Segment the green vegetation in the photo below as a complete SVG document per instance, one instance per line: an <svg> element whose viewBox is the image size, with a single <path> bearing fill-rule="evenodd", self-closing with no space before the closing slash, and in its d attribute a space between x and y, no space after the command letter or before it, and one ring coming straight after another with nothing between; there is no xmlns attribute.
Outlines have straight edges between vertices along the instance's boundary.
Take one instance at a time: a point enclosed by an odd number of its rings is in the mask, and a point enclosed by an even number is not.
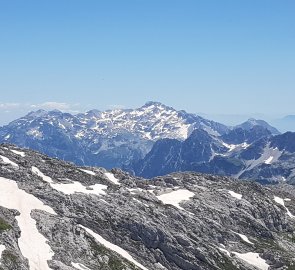
<svg viewBox="0 0 295 270"><path fill-rule="evenodd" d="M5 250L2 254L2 258L3 266L4 266L8 269L19 269L19 265L20 261L19 258L9 251L7 250Z"/></svg>
<svg viewBox="0 0 295 270"><path fill-rule="evenodd" d="M0 232L11 229L12 228L10 224L7 223L4 219L0 218Z"/></svg>

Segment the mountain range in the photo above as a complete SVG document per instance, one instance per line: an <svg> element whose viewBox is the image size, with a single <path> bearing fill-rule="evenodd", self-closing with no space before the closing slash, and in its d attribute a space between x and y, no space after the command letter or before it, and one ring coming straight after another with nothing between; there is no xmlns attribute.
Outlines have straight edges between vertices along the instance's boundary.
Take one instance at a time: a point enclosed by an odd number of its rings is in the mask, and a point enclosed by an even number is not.
<svg viewBox="0 0 295 270"><path fill-rule="evenodd" d="M82 114L74 115L57 111L48 111L40 110L29 114L8 124L0 129L0 142L12 143L22 147L26 147L40 151L53 157L57 157L61 159L71 161L79 165L93 165L102 166L108 168L119 167L130 162L144 157L151 149L154 142L159 139L164 138L170 138L182 140L186 139L191 132L195 129L201 128L208 131L209 133L218 135L227 132L228 128L226 126L183 111L177 111L172 108L156 102L149 102L137 109L99 111L93 110Z"/></svg>
<svg viewBox="0 0 295 270"><path fill-rule="evenodd" d="M51 158L35 151L18 148L14 145L4 144L0 146L0 270L172 270L273 270L294 269L295 237L295 187L286 183L275 185L261 185L255 182L197 173L176 173L158 177L151 180L135 177L118 169L110 171L96 167L84 167ZM207 136L205 131L198 131L190 136ZM216 142L211 142L216 144L214 149L225 148Z"/></svg>
<svg viewBox="0 0 295 270"><path fill-rule="evenodd" d="M110 169L115 167L124 169L136 175L149 178L177 171L193 171L253 179L263 183L294 182L294 134L290 132L283 134L263 120L250 119L242 124L232 127L227 126L184 111L179 111L158 102L149 102L139 108L101 111L93 110L75 115L58 111L48 111L41 110L31 113L0 128L0 142L9 143L36 150L53 157L72 162L77 165L100 166Z"/></svg>

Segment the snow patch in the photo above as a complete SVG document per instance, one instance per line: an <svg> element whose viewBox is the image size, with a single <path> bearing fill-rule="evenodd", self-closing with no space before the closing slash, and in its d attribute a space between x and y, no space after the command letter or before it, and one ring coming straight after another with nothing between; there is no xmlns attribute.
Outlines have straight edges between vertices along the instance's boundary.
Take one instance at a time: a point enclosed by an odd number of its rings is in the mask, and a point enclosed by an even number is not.
<svg viewBox="0 0 295 270"><path fill-rule="evenodd" d="M172 205L180 209L185 210L178 204L183 201L188 200L194 196L195 194L192 192L188 190L184 189L181 189L174 191L164 194L157 196L155 196L165 204Z"/></svg>
<svg viewBox="0 0 295 270"><path fill-rule="evenodd" d="M120 185L119 180L111 173L107 172L106 174L105 172L105 176L112 182L116 185Z"/></svg>
<svg viewBox="0 0 295 270"><path fill-rule="evenodd" d="M275 202L283 206L286 210L288 215L292 218L294 218L295 216L291 214L288 208L286 207L284 201L285 203L285 200L279 197L275 196L274 197Z"/></svg>
<svg viewBox="0 0 295 270"><path fill-rule="evenodd" d="M231 152L237 149L244 149L248 148L250 144L248 144L245 142L244 142L240 144L228 144L224 142L221 142L223 146L226 146L224 147L228 148L228 152Z"/></svg>
<svg viewBox="0 0 295 270"><path fill-rule="evenodd" d="M91 270L89 268L80 263L76 263L72 262L71 265L75 268L79 270Z"/></svg>
<svg viewBox="0 0 295 270"><path fill-rule="evenodd" d="M23 152L12 149L10 149L10 151L22 157L25 157L25 153Z"/></svg>
<svg viewBox="0 0 295 270"><path fill-rule="evenodd" d="M66 184L58 183L52 183L50 184L52 188L63 193L67 195L70 195L76 193L92 194L97 195L104 195L106 194L105 189L106 191L107 187L106 185L98 184L92 185L88 187L87 187L83 185L79 182L74 181L71 183Z"/></svg>
<svg viewBox="0 0 295 270"><path fill-rule="evenodd" d="M13 166L14 167L20 167L15 163L11 161L11 160L4 156L0 155L0 157L3 161L5 164L9 164Z"/></svg>
<svg viewBox="0 0 295 270"><path fill-rule="evenodd" d="M275 158L272 156L271 156L263 162L266 164L271 164L273 159Z"/></svg>
<svg viewBox="0 0 295 270"><path fill-rule="evenodd" d="M93 236L96 240L107 248L114 251L137 266L138 267L144 270L148 270L148 269L139 263L125 250L118 246L113 244L110 242L106 240L101 236L90 229L82 225L78 225L82 228L89 234Z"/></svg>
<svg viewBox="0 0 295 270"><path fill-rule="evenodd" d="M269 266L264 259L261 258L258 253L254 253L250 252L242 254L242 253L235 252L231 252L234 254L240 259L246 262L251 265L252 265L258 268L259 269L264 270L268 270Z"/></svg>
<svg viewBox="0 0 295 270"><path fill-rule="evenodd" d="M106 191L107 187L106 185L98 184L92 185L88 187L84 186L80 182L72 181L69 183L63 184L65 183L54 183L51 177L44 175L38 168L33 166L32 169L33 173L34 173L41 177L45 182L49 183L52 188L65 194L68 195L76 193L92 194L97 195L104 195L106 194L104 190Z"/></svg>
<svg viewBox="0 0 295 270"><path fill-rule="evenodd" d="M16 218L22 234L18 240L18 244L23 256L27 258L30 266L30 270L50 270L47 261L52 259L54 253L47 243L47 239L41 234L39 232L36 226L36 222L30 215L32 210L36 209L45 211L51 214L56 214L52 208L46 205L34 196L20 189L15 181L0 177L0 205L10 209L16 209L21 213Z"/></svg>
<svg viewBox="0 0 295 270"><path fill-rule="evenodd" d="M227 192L233 197L240 200L242 199L242 194L240 194L230 190L230 191Z"/></svg>
<svg viewBox="0 0 295 270"><path fill-rule="evenodd" d="M84 169L79 169L79 170L84 172L90 175L95 176L96 174L92 171Z"/></svg>

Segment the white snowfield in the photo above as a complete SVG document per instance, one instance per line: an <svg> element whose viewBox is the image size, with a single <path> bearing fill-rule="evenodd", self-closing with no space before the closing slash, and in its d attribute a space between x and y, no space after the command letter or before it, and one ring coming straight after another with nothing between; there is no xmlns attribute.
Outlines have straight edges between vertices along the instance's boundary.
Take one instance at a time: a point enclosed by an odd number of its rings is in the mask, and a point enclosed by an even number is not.
<svg viewBox="0 0 295 270"><path fill-rule="evenodd" d="M25 153L17 150L11 149L10 148L11 153L12 151L13 153L18 155L22 157L25 157Z"/></svg>
<svg viewBox="0 0 295 270"><path fill-rule="evenodd" d="M79 169L79 170L84 172L90 175L95 176L96 174L92 171L84 169Z"/></svg>
<svg viewBox="0 0 295 270"><path fill-rule="evenodd" d="M9 164L13 166L14 167L20 167L18 165L6 157L1 155L0 156L0 157L5 164Z"/></svg>
<svg viewBox="0 0 295 270"><path fill-rule="evenodd" d="M243 199L242 198L242 194L237 193L233 191L229 190L228 193L233 197L239 200Z"/></svg>
<svg viewBox="0 0 295 270"><path fill-rule="evenodd" d="M89 268L80 263L73 263L72 261L71 265L75 268L79 270L91 270Z"/></svg>
<svg viewBox="0 0 295 270"><path fill-rule="evenodd" d="M110 181L116 185L120 185L119 180L111 173L107 172L106 174L105 172L105 175Z"/></svg>
<svg viewBox="0 0 295 270"><path fill-rule="evenodd" d="M76 193L92 194L97 195L104 195L106 194L105 190L107 189L107 185L98 184L92 185L88 187L84 186L80 182L72 181L69 183L63 184L65 183L54 183L51 177L44 175L38 168L33 166L32 168L32 172L42 178L45 182L49 183L52 188L63 193L67 195L70 195Z"/></svg>
<svg viewBox="0 0 295 270"><path fill-rule="evenodd" d="M126 259L134 264L138 267L144 270L149 270L141 264L136 261L127 251L118 246L113 244L110 242L106 240L101 236L90 229L82 225L78 225L82 228L89 234L93 236L97 241L107 248L114 251Z"/></svg>
<svg viewBox="0 0 295 270"><path fill-rule="evenodd" d="M286 210L288 215L292 218L294 218L295 216L291 214L291 213L287 207L285 205L285 200L279 197L275 196L274 197L275 202L283 206Z"/></svg>
<svg viewBox="0 0 295 270"><path fill-rule="evenodd" d="M231 252L234 254L240 259L246 262L251 265L252 265L258 268L259 269L264 270L268 270L269 266L264 259L261 258L258 253L254 253L250 252L242 254L242 253L235 252Z"/></svg>
<svg viewBox="0 0 295 270"><path fill-rule="evenodd" d="M0 205L10 209L16 209L21 213L16 218L22 234L18 240L18 244L21 252L29 261L30 270L51 270L48 266L47 261L52 259L54 253L47 243L47 239L41 234L39 232L36 226L36 222L30 215L32 210L36 209L45 211L51 214L56 214L52 208L46 205L34 196L20 189L15 181L0 177Z"/></svg>
<svg viewBox="0 0 295 270"><path fill-rule="evenodd" d="M235 232L234 233L236 234L244 241L250 244L255 244L249 240L248 237L242 234Z"/></svg>
<svg viewBox="0 0 295 270"><path fill-rule="evenodd" d="M181 189L174 191L164 194L157 196L155 196L165 204L172 205L180 209L185 210L178 204L182 201L188 200L194 196L195 194L192 192L188 190L184 189Z"/></svg>

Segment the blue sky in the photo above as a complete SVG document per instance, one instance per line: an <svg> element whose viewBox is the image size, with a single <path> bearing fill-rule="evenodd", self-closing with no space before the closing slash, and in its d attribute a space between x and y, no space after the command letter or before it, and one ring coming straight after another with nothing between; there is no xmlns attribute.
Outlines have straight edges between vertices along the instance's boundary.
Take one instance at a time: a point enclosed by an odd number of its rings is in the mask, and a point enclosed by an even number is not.
<svg viewBox="0 0 295 270"><path fill-rule="evenodd" d="M229 114L234 115L246 115L255 114L274 115L295 114L294 102L295 92L295 0L249 0L245 1L213 0L91 0L52 0L48 1L32 0L0 1L0 125L25 112L39 107L48 109L55 108L73 111L83 111L91 108L104 109L120 106L129 107L138 107L150 100L159 101L179 109L211 115Z"/></svg>

